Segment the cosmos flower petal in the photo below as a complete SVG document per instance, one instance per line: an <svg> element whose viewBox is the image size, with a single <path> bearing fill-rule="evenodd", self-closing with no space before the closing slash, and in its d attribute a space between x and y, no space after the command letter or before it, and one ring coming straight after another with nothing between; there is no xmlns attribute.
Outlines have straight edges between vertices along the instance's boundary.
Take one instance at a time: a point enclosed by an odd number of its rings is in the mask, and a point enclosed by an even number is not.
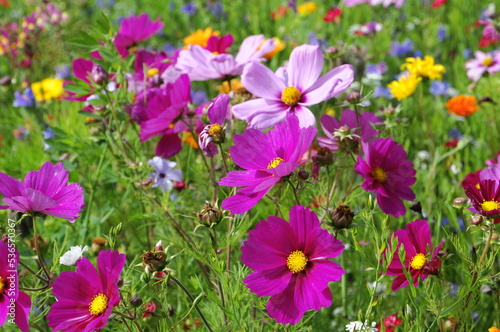
<svg viewBox="0 0 500 332"><path fill-rule="evenodd" d="M255 272L246 277L243 281L251 291L259 296L272 296L281 293L287 286L292 276L290 272L287 268L282 266L281 268L277 268L268 270L263 270Z"/></svg>
<svg viewBox="0 0 500 332"><path fill-rule="evenodd" d="M261 129L269 128L285 119L286 115L286 110L290 108L283 104L283 103L272 100L268 100L260 98L258 99L252 100L233 106L233 114L237 119L246 120L250 128Z"/></svg>
<svg viewBox="0 0 500 332"><path fill-rule="evenodd" d="M316 81L313 85L303 92L303 99L301 103L302 105L307 106L313 105L334 97L342 93L350 86L354 79L354 72L351 65L342 65L331 70Z"/></svg>
<svg viewBox="0 0 500 332"><path fill-rule="evenodd" d="M286 86L282 80L277 77L275 73L265 66L257 62L250 62L244 67L242 77L242 83L244 87L254 95L265 99L274 100L280 100L282 93Z"/></svg>
<svg viewBox="0 0 500 332"><path fill-rule="evenodd" d="M288 85L295 87L303 93L315 83L320 75L323 68L324 59L319 45L302 45L295 48L291 53L288 66Z"/></svg>

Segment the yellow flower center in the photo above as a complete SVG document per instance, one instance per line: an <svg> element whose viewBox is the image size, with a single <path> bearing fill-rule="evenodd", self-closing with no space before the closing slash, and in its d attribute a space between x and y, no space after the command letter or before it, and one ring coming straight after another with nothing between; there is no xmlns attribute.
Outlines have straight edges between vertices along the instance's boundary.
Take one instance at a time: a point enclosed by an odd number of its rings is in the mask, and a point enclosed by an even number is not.
<svg viewBox="0 0 500 332"><path fill-rule="evenodd" d="M284 161L285 160L279 157L277 157L275 158L268 164L267 169L272 169L277 167L280 163Z"/></svg>
<svg viewBox="0 0 500 332"><path fill-rule="evenodd" d="M481 208L486 212L492 211L493 210L500 209L500 202L494 201L483 201L485 202L481 203Z"/></svg>
<svg viewBox="0 0 500 332"><path fill-rule="evenodd" d="M372 172L372 175L375 180L379 182L385 182L387 178L387 173L380 167L375 167Z"/></svg>
<svg viewBox="0 0 500 332"><path fill-rule="evenodd" d="M482 65L485 66L491 66L493 63L493 58L491 57L487 57L483 60Z"/></svg>
<svg viewBox="0 0 500 332"><path fill-rule="evenodd" d="M158 74L159 74L159 69L157 68L152 68L147 71L147 77L150 78Z"/></svg>
<svg viewBox="0 0 500 332"><path fill-rule="evenodd" d="M410 266L412 268L418 270L422 269L425 264L427 260L427 259L425 255L421 253L419 253L411 259Z"/></svg>
<svg viewBox="0 0 500 332"><path fill-rule="evenodd" d="M93 299L89 305L89 310L92 315L99 315L101 314L107 309L109 300L107 296L101 293L95 295Z"/></svg>
<svg viewBox="0 0 500 332"><path fill-rule="evenodd" d="M286 105L293 106L297 105L301 97L301 93L296 87L290 86L292 87L287 87L283 90L282 94L281 99Z"/></svg>
<svg viewBox="0 0 500 332"><path fill-rule="evenodd" d="M297 273L303 271L307 264L308 260L307 256L301 251L297 250L291 253L287 258L287 266L290 271L294 273Z"/></svg>
<svg viewBox="0 0 500 332"><path fill-rule="evenodd" d="M6 281L0 276L0 295L3 294L8 287L8 282Z"/></svg>
<svg viewBox="0 0 500 332"><path fill-rule="evenodd" d="M223 129L222 126L216 123L214 124L212 124L208 132L211 136L215 136L220 133Z"/></svg>

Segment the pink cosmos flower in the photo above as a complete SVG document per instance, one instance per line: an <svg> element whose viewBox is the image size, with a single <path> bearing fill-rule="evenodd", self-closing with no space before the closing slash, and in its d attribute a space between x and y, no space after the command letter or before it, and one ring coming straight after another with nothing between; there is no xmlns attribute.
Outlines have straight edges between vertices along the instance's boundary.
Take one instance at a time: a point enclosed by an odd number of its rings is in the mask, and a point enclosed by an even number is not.
<svg viewBox="0 0 500 332"><path fill-rule="evenodd" d="M487 179L489 180L483 180L479 182L479 188L471 185L465 188L465 192L471 201L472 203L472 207L468 209L475 213L478 213L486 217L492 218L496 218L500 216L500 181Z"/></svg>
<svg viewBox="0 0 500 332"><path fill-rule="evenodd" d="M265 60L263 56L275 49L275 43L274 39L265 40L264 35L254 35L246 38L241 45L238 53L235 57L230 54L215 54L211 51L199 45L189 45L189 49L180 51L177 61L177 67L187 73L191 81L202 81L221 78L225 76L235 76L241 74L244 66L249 62Z"/></svg>
<svg viewBox="0 0 500 332"><path fill-rule="evenodd" d="M479 51L475 51L475 58L470 60L466 62L465 67L467 71L467 77L472 81L476 82L486 73L494 75L500 71L500 51L494 51L490 53L486 53Z"/></svg>
<svg viewBox="0 0 500 332"><path fill-rule="evenodd" d="M320 228L320 223L316 213L303 206L298 205L292 207L290 211L290 223L279 217L271 216L257 224L255 230L250 231L248 240L243 243L241 260L244 264L255 271L243 280L251 291L259 296L271 296L266 308L270 317L275 318L278 323L285 324L296 324L309 309L318 310L322 307L329 307L332 303L332 295L328 286L329 282L339 281L345 272L339 265L328 259L339 256L345 248L337 239L326 230Z"/></svg>
<svg viewBox="0 0 500 332"><path fill-rule="evenodd" d="M63 271L54 281L52 291L57 300L52 306L47 317L48 325L55 331L63 330L69 332L88 332L103 328L106 326L114 306L118 305L120 300L119 291L117 284L122 270L125 264L126 256L113 250L100 251L97 259L98 269L96 269L88 259L84 257L78 261L76 271Z"/></svg>
<svg viewBox="0 0 500 332"><path fill-rule="evenodd" d="M321 117L321 123L323 130L327 137L317 137L320 146L327 148L334 152L339 150L340 137L334 134L342 127L351 129L352 141L356 143L361 140L366 142L380 133L372 128L372 124L383 122L371 112L363 113L356 116L356 112L353 110L347 109L342 112L340 121L333 117L326 114ZM355 144L354 148L355 150L357 144Z"/></svg>
<svg viewBox="0 0 500 332"><path fill-rule="evenodd" d="M416 182L415 176L416 172L413 168L413 162L406 160L407 155L403 147L395 142L391 138L375 139L371 143L361 142L366 161L360 155L354 170L366 180L361 185L364 190L376 193L377 202L384 213L397 217L404 215L406 212L406 208L401 200L415 200L415 195L410 186Z"/></svg>
<svg viewBox="0 0 500 332"><path fill-rule="evenodd" d="M420 278L424 281L430 275L437 274L441 265L441 260L437 255L444 242L434 248L431 241L430 227L426 220L416 220L408 224L405 229L400 229L392 235L397 238L398 244L392 260L387 271L387 275L393 276L397 276L392 285L392 290L395 291L410 284L404 273L404 269L408 271L412 277L414 285L417 286ZM405 254L405 262L401 262L398 253L402 244Z"/></svg>
<svg viewBox="0 0 500 332"><path fill-rule="evenodd" d="M230 98L225 94L221 94L216 97L208 107L207 112L210 124L205 127L200 134L198 142L200 148L207 157L212 157L218 154L218 149L215 143L223 143L225 138L225 129L223 128L225 120L230 116Z"/></svg>
<svg viewBox="0 0 500 332"><path fill-rule="evenodd" d="M341 94L353 81L354 73L351 65L343 65L332 70L320 77L323 67L324 59L319 45L302 45L292 51L288 64L283 75L278 75L260 63L252 62L245 66L242 76L242 85L255 96L261 98L248 101L234 106L233 111L235 117L247 121L251 128L262 129L268 128L284 120L287 114L295 114L299 119L301 127L315 126L315 116L307 107L321 102Z"/></svg>
<svg viewBox="0 0 500 332"><path fill-rule="evenodd" d="M25 293L18 290L18 279L17 266L19 263L19 253L15 248L14 244L4 242L0 240L0 326L4 325L8 318L13 318L16 324L22 332L27 332L29 329L28 317L31 306L31 298ZM15 316L9 316L9 307L12 301L14 304Z"/></svg>
<svg viewBox="0 0 500 332"><path fill-rule="evenodd" d="M371 7L372 6L383 4L385 8L392 4L397 8L401 8L403 5L405 0L344 0L344 5L345 3L346 7L351 7L360 4L364 3L368 3Z"/></svg>
<svg viewBox="0 0 500 332"><path fill-rule="evenodd" d="M126 74L128 81L129 90L134 91L137 93L141 93L145 89L159 86L169 82L165 82L164 75L165 72L173 63L171 58L170 60L165 52L154 52L146 50L139 50L134 60L134 74Z"/></svg>
<svg viewBox="0 0 500 332"><path fill-rule="evenodd" d="M126 57L129 53L129 49L141 42L148 39L162 29L165 24L159 21L152 21L147 14L144 13L139 16L131 16L122 20L118 34L115 36L114 43L119 53L122 57Z"/></svg>
<svg viewBox="0 0 500 332"><path fill-rule="evenodd" d="M32 171L27 174L23 183L1 172L0 173L0 194L6 197L2 201L8 205L0 205L0 210L10 209L27 213L39 213L65 219L73 223L78 216L84 205L82 189L78 183L67 185L69 172L65 170L63 163L59 163L54 166L51 162L46 162L39 171Z"/></svg>
<svg viewBox="0 0 500 332"><path fill-rule="evenodd" d="M206 49L215 54L218 54L227 53L227 48L231 46L234 42L234 38L231 34L227 34L221 37L217 36L212 36L208 39Z"/></svg>
<svg viewBox="0 0 500 332"><path fill-rule="evenodd" d="M484 25L484 27L480 41L479 46L479 48L482 48L499 43L500 41L500 32L496 30L495 24L490 20L480 20L479 23L483 25Z"/></svg>
<svg viewBox="0 0 500 332"><path fill-rule="evenodd" d="M279 124L273 129L264 134L260 131L255 129L248 129L241 135L234 135L235 145L230 148L230 154L234 162L240 167L247 170L229 172L226 177L220 180L219 185L224 186L236 187L245 186L238 190L235 195L225 199L222 203L222 209L230 210L232 214L241 214L249 210L265 195L270 191L272 187L284 177L292 173L301 163L301 156L306 152L313 140L317 131L314 127L300 128L297 116L289 115L284 123Z"/></svg>

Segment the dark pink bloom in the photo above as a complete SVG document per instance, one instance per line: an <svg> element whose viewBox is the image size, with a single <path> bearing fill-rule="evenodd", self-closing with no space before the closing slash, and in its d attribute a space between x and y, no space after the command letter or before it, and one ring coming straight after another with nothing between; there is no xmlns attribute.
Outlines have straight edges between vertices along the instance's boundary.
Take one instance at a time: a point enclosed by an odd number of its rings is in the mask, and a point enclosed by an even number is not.
<svg viewBox="0 0 500 332"><path fill-rule="evenodd" d="M413 168L413 162L406 160L407 155L403 147L395 142L390 138L383 139L374 139L371 143L361 142L366 161L359 155L355 169L356 173L362 175L365 180L362 184L362 188L368 191L376 193L377 202L384 213L397 217L404 215L407 211L401 199L410 201L415 199L415 195L410 186L416 182L415 176L416 172Z"/></svg>
<svg viewBox="0 0 500 332"><path fill-rule="evenodd" d="M168 83L168 78L164 77L166 75L165 71L172 65L172 59L169 59L165 52L154 52L142 49L138 51L134 60L134 74L127 74L127 77L129 85L129 90L133 90L137 93L139 93L146 89L159 86Z"/></svg>
<svg viewBox="0 0 500 332"><path fill-rule="evenodd" d="M233 160L237 165L246 170L240 171L232 171L219 181L219 185L223 186L238 187L245 186L238 190L235 195L225 199L222 203L222 209L230 210L232 214L240 214L249 210L284 177L294 172L301 163L301 157L311 144L317 131L314 127L300 128L297 117L290 115L285 122L279 124L273 129L264 134L260 131L255 129L248 129L241 135L234 135L235 145L230 148L230 154Z"/></svg>
<svg viewBox="0 0 500 332"><path fill-rule="evenodd" d="M500 51L494 51L490 53L486 53L479 51L475 51L475 58L471 59L466 62L465 67L467 71L467 76L471 81L476 82L486 73L493 75L500 72Z"/></svg>
<svg viewBox="0 0 500 332"><path fill-rule="evenodd" d="M314 126L316 121L313 113L309 110L308 106L314 105L343 93L352 82L354 77L354 73L351 65L343 65L333 69L320 77L323 68L324 58L319 45L302 45L292 51L285 75L278 75L263 65L257 62L251 62L245 66L242 76L242 85L255 96L261 98L248 101L234 106L233 111L236 118L247 121L250 127L257 129L266 129L284 120L287 115L293 113L299 118L301 127Z"/></svg>
<svg viewBox="0 0 500 332"><path fill-rule="evenodd" d="M446 4L447 0L435 0L432 5L431 7L434 9L438 8L445 4Z"/></svg>
<svg viewBox="0 0 500 332"><path fill-rule="evenodd" d="M481 48L488 47L488 46L496 44L500 42L500 32L496 30L495 24L491 21L487 20L483 20L478 22L483 25L484 25L484 27L480 41L479 46Z"/></svg>
<svg viewBox="0 0 500 332"><path fill-rule="evenodd" d="M469 187L465 188L465 192L471 201L472 205L470 209L473 213L478 213L486 217L495 218L500 217L500 181L494 180L484 180L479 182L479 188L470 185Z"/></svg>
<svg viewBox="0 0 500 332"><path fill-rule="evenodd" d="M205 127L200 134L198 142L200 148L207 157L212 157L219 153L215 143L223 143L225 136L224 122L226 118L230 117L230 98L225 94L221 94L216 97L208 107L207 112L210 124Z"/></svg>
<svg viewBox="0 0 500 332"><path fill-rule="evenodd" d="M357 143L361 140L366 142L380 133L372 128L372 124L383 122L372 113L363 113L356 116L356 112L353 110L347 109L342 112L340 121L333 117L326 114L321 117L321 123L323 130L327 137L318 137L319 146L327 148L334 152L338 151L339 145L340 137L335 135L335 132L340 128L346 126L351 130L352 140Z"/></svg>
<svg viewBox="0 0 500 332"><path fill-rule="evenodd" d="M426 220L416 220L408 224L405 229L400 229L392 235L397 238L398 243L397 248L394 254L393 259L388 268L387 275L393 276L397 276L392 285L392 290L395 291L410 284L404 273L404 269L408 271L412 278L414 285L417 286L420 278L424 280L431 274L436 274L441 264L441 260L437 255L444 242L434 248L431 241L430 227ZM403 264L400 259L398 252L402 244L405 254L405 260Z"/></svg>
<svg viewBox="0 0 500 332"><path fill-rule="evenodd" d="M227 53L227 48L231 46L234 42L234 38L231 34L227 34L221 37L217 36L212 36L208 39L206 49L215 54L218 54Z"/></svg>
<svg viewBox="0 0 500 332"><path fill-rule="evenodd" d="M225 76L235 76L241 74L245 65L250 62L264 60L264 55L275 49L275 43L274 39L265 40L264 35L254 35L246 38L242 43L236 57L230 54L215 54L199 45L189 45L189 49L180 51L177 61L177 67L187 73L191 81L202 81L221 78Z"/></svg>
<svg viewBox="0 0 500 332"><path fill-rule="evenodd" d="M330 22L339 23L340 21L340 19L339 18L342 13L342 9L338 7L336 7L328 10L323 19L324 22Z"/></svg>
<svg viewBox="0 0 500 332"><path fill-rule="evenodd" d="M31 305L31 298L25 293L18 290L18 281L19 277L17 271L17 266L19 263L19 254L14 244L4 242L0 240L0 326L4 325L8 318L12 318L9 314L9 306L13 301L15 312L14 321L21 331L25 332L29 331L28 317Z"/></svg>
<svg viewBox="0 0 500 332"><path fill-rule="evenodd" d="M398 318L396 314L391 314L391 315L382 319L385 328L384 332L393 332L396 326L400 325L402 323L402 319ZM383 331L379 322L376 327L379 331Z"/></svg>
<svg viewBox="0 0 500 332"><path fill-rule="evenodd" d="M114 43L119 53L122 57L126 57L129 53L129 49L141 42L148 39L162 29L165 24L159 21L152 21L147 14L144 13L139 16L131 16L124 19L121 23L119 31L114 40Z"/></svg>
<svg viewBox="0 0 500 332"><path fill-rule="evenodd" d="M91 86L90 77L94 63L93 61L82 58L78 58L73 60L72 67L73 73L76 78L83 81ZM78 97L75 96L76 94L67 90L67 97L65 97L66 100L77 101L86 101L91 94L82 95ZM69 80L64 83L70 82Z"/></svg>
<svg viewBox="0 0 500 332"><path fill-rule="evenodd" d="M152 301L151 301L144 304L143 307L145 310L143 314L143 318L146 318L154 314L156 310L156 304Z"/></svg>
<svg viewBox="0 0 500 332"><path fill-rule="evenodd" d="M316 213L303 206L298 205L291 208L290 213L290 224L282 218L271 216L257 224L255 230L250 231L248 240L243 243L241 260L244 264L255 271L243 280L251 291L259 296L271 296L266 308L270 317L275 318L278 323L285 324L296 324L309 309L318 310L322 307L329 307L332 303L332 295L328 286L329 282L339 281L345 272L339 265L328 259L339 256L345 248L337 239L326 230L320 228L320 223Z"/></svg>
<svg viewBox="0 0 500 332"><path fill-rule="evenodd" d="M0 173L0 194L6 197L2 201L8 205L0 205L0 210L10 209L27 213L39 213L65 219L73 223L78 216L84 205L82 189L78 183L67 185L69 172L65 170L63 163L59 163L54 166L51 162L46 162L39 171L32 171L27 174L23 183L1 172Z"/></svg>
<svg viewBox="0 0 500 332"><path fill-rule="evenodd" d="M480 180L480 174L482 171L483 170L478 170L474 172L472 172L467 174L464 179L461 183L461 185L464 189L468 187L470 185L477 186Z"/></svg>
<svg viewBox="0 0 500 332"><path fill-rule="evenodd" d="M83 257L78 261L76 271L64 271L54 280L52 292L57 301L53 304L47 317L48 325L55 331L63 330L69 332L88 332L103 328L106 326L114 306L118 305L120 300L118 282L126 260L125 255L113 250L100 251L97 259L98 269L96 269L88 259Z"/></svg>

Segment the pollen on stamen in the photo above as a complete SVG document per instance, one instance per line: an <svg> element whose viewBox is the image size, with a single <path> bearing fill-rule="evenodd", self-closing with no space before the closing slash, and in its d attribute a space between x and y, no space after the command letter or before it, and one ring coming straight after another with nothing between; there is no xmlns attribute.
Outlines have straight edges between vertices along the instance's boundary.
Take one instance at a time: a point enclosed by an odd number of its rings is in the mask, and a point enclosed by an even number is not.
<svg viewBox="0 0 500 332"><path fill-rule="evenodd" d="M411 268L418 270L422 269L427 261L427 259L425 255L421 253L416 254L411 260L410 265Z"/></svg>
<svg viewBox="0 0 500 332"><path fill-rule="evenodd" d="M380 167L375 167L371 173L374 179L378 182L385 182L387 179L387 173Z"/></svg>
<svg viewBox="0 0 500 332"><path fill-rule="evenodd" d="M89 312L93 315L99 315L103 313L107 309L109 300L107 296L101 293L97 294L97 296L96 294L89 305Z"/></svg>
<svg viewBox="0 0 500 332"><path fill-rule="evenodd" d="M494 210L500 209L500 202L494 201L483 201L485 202L481 203L481 208L486 212L488 212Z"/></svg>
<svg viewBox="0 0 500 332"><path fill-rule="evenodd" d="M296 106L300 100L302 95L300 91L296 87L290 86L292 87L286 87L283 91L281 97L281 99L286 105L291 106Z"/></svg>
<svg viewBox="0 0 500 332"><path fill-rule="evenodd" d="M158 74L159 74L159 69L157 68L152 68L147 71L147 77L150 78Z"/></svg>
<svg viewBox="0 0 500 332"><path fill-rule="evenodd" d="M285 160L279 157L277 157L275 158L268 164L267 169L272 169L277 167L280 163L284 161Z"/></svg>
<svg viewBox="0 0 500 332"><path fill-rule="evenodd" d="M294 273L297 273L302 271L306 268L308 260L307 256L301 251L300 250L296 250L291 253L290 254L287 258L287 266L290 271Z"/></svg>
<svg viewBox="0 0 500 332"><path fill-rule="evenodd" d="M488 67L492 65L493 63L494 62L492 57L487 57L482 61L482 65L485 66L487 66Z"/></svg>

